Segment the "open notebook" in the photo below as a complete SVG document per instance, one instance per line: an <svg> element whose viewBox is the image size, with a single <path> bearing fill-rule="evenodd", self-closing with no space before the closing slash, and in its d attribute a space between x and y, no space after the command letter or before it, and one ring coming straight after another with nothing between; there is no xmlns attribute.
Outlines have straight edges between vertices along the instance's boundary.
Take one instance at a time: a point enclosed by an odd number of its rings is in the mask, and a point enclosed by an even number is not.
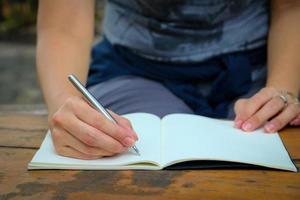
<svg viewBox="0 0 300 200"><path fill-rule="evenodd" d="M265 134L262 130L258 130L251 133L246 133L233 127L233 122L208 118L200 116L187 114L171 114L161 119L155 115L144 113L132 113L134 114L123 115L131 121L136 132L138 133L139 139L136 144L142 156L139 156L130 150L117 156L103 158L95 160L83 160L70 158L57 155L54 149L50 133L48 132L40 148L28 165L28 169L69 169L106 170L132 169L153 170L158 170L180 163L187 161L198 161L197 163L201 165L201 161L226 161L236 163L248 164L291 171L297 172L297 169L291 160L278 134Z"/></svg>

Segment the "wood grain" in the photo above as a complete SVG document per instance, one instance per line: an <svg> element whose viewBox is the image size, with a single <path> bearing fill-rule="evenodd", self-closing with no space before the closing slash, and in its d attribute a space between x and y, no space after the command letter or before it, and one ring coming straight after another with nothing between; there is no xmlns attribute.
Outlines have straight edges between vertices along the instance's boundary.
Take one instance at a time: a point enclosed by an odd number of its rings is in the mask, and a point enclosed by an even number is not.
<svg viewBox="0 0 300 200"><path fill-rule="evenodd" d="M27 171L26 167L39 146L44 136L47 129L47 118L45 113L34 112L30 113L5 111L0 113L0 199L96 199L146 199L226 199L231 200L246 199L300 199L300 173L287 172L274 170L239 170L235 169L219 170L185 170L177 171L173 170L153 171L75 171L53 170ZM300 168L300 128L288 128L280 133L285 145L298 168Z"/></svg>

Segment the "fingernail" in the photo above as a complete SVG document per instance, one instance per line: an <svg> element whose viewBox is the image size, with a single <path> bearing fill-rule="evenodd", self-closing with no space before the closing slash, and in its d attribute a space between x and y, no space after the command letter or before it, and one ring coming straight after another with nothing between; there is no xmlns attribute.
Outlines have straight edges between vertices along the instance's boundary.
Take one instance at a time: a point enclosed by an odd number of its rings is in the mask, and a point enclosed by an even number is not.
<svg viewBox="0 0 300 200"><path fill-rule="evenodd" d="M235 120L235 126L236 128L240 128L242 124L243 121L239 119Z"/></svg>
<svg viewBox="0 0 300 200"><path fill-rule="evenodd" d="M267 123L269 124L266 124L265 128L267 131L268 132L275 132L275 125L271 123Z"/></svg>
<svg viewBox="0 0 300 200"><path fill-rule="evenodd" d="M127 147L129 147L133 145L135 141L131 138L130 137L126 137L123 142Z"/></svg>
<svg viewBox="0 0 300 200"><path fill-rule="evenodd" d="M127 132L127 137L129 137L134 140L138 140L137 135L134 130L126 128Z"/></svg>
<svg viewBox="0 0 300 200"><path fill-rule="evenodd" d="M133 130L132 134L135 139L138 140L138 136L136 132L134 131Z"/></svg>
<svg viewBox="0 0 300 200"><path fill-rule="evenodd" d="M296 118L298 119L293 120L290 124L291 125L295 125L293 126L297 125L300 125L300 119Z"/></svg>
<svg viewBox="0 0 300 200"><path fill-rule="evenodd" d="M250 131L252 127L252 124L248 122L247 122L243 124L243 127L242 125L243 130L248 131Z"/></svg>

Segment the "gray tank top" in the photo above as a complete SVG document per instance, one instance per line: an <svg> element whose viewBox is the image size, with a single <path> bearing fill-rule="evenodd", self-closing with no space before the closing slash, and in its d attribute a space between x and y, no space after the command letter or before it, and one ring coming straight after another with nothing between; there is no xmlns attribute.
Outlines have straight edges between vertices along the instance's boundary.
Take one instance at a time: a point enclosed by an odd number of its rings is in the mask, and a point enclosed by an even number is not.
<svg viewBox="0 0 300 200"><path fill-rule="evenodd" d="M103 28L105 36L112 44L121 45L127 47L134 52L144 57L159 61L174 62L198 62L216 56L227 53L251 49L265 45L268 30L269 18L269 6L267 0L108 0L106 6Z"/></svg>

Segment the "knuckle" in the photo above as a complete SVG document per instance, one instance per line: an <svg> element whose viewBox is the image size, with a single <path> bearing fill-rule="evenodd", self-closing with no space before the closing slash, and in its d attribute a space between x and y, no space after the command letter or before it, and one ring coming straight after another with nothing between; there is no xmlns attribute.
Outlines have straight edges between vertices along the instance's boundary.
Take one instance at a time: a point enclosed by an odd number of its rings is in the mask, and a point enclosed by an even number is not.
<svg viewBox="0 0 300 200"><path fill-rule="evenodd" d="M51 132L51 134L54 142L55 141L59 141L61 139L61 135L60 131L56 130L58 129L53 129Z"/></svg>
<svg viewBox="0 0 300 200"><path fill-rule="evenodd" d="M277 93L279 91L274 87L266 87L266 90L271 94Z"/></svg>
<svg viewBox="0 0 300 200"><path fill-rule="evenodd" d="M274 94L276 91L277 90L273 87L264 87L266 88L263 88L259 91L262 93L266 93L264 94L270 95Z"/></svg>
<svg viewBox="0 0 300 200"><path fill-rule="evenodd" d="M100 129L101 131L105 125L104 124L104 120L103 122L104 118L102 116L97 113L95 113L97 114L90 117L91 123L92 125Z"/></svg>
<svg viewBox="0 0 300 200"><path fill-rule="evenodd" d="M117 153L121 153L123 150L122 146L116 143L112 145L110 151L115 154Z"/></svg>
<svg viewBox="0 0 300 200"><path fill-rule="evenodd" d="M243 110L243 106L244 106L247 100L245 99L240 99L236 101L234 105L234 109L237 113L237 111L242 111Z"/></svg>
<svg viewBox="0 0 300 200"><path fill-rule="evenodd" d="M266 87L262 88L259 92L264 93L269 91L273 89L270 87Z"/></svg>
<svg viewBox="0 0 300 200"><path fill-rule="evenodd" d="M82 141L86 144L90 146L95 146L96 142L96 138L90 133L86 133L86 135L85 133L82 139Z"/></svg>
<svg viewBox="0 0 300 200"><path fill-rule="evenodd" d="M288 107L290 107L290 112L291 112L293 116L297 116L300 112L300 107L299 106L295 104L292 104Z"/></svg>
<svg viewBox="0 0 300 200"><path fill-rule="evenodd" d="M245 106L244 109L243 113L245 114L243 115L250 117L252 113L252 108L249 106Z"/></svg>
<svg viewBox="0 0 300 200"><path fill-rule="evenodd" d="M257 96L261 94L265 94L263 95L267 94L270 88L263 88L259 90L254 96Z"/></svg>
<svg viewBox="0 0 300 200"><path fill-rule="evenodd" d="M113 137L114 138L119 138L120 136L120 134L122 134L121 128L118 126L114 126L116 127L111 127L110 130L109 135Z"/></svg>
<svg viewBox="0 0 300 200"><path fill-rule="evenodd" d="M131 122L127 119L126 118L122 118L122 123L127 126L131 126Z"/></svg>
<svg viewBox="0 0 300 200"><path fill-rule="evenodd" d="M64 147L63 146L55 145L55 151L60 155L64 155Z"/></svg>
<svg viewBox="0 0 300 200"><path fill-rule="evenodd" d="M270 101L269 108L269 110L273 110L271 111L278 110L279 108L283 108L280 106L283 106L283 103L280 99L276 98L276 100L272 101Z"/></svg>
<svg viewBox="0 0 300 200"><path fill-rule="evenodd" d="M96 124L98 124L101 126L99 127L104 127L104 128L109 125L109 120L105 117L102 115L98 115L100 114L96 115L97 116L92 119L96 121L92 121Z"/></svg>
<svg viewBox="0 0 300 200"><path fill-rule="evenodd" d="M91 115L88 115L90 116L86 116L90 119L86 119L84 120L89 120L90 125L94 127L99 129L100 127L101 129L101 124L98 118L98 116L95 116L95 117Z"/></svg>
<svg viewBox="0 0 300 200"><path fill-rule="evenodd" d="M245 104L247 100L248 99L243 98L238 100L237 100L235 104L235 105L240 106Z"/></svg>
<svg viewBox="0 0 300 200"><path fill-rule="evenodd" d="M72 109L76 107L76 105L75 105L77 101L77 98L75 97L68 97L65 101L64 105L66 105L64 106L70 109Z"/></svg>
<svg viewBox="0 0 300 200"><path fill-rule="evenodd" d="M63 121L63 116L60 112L56 112L52 117L52 120L53 124L60 125Z"/></svg>
<svg viewBox="0 0 300 200"><path fill-rule="evenodd" d="M255 115L254 115L251 120L254 125L259 125L263 122L262 121L259 116Z"/></svg>
<svg viewBox="0 0 300 200"><path fill-rule="evenodd" d="M277 127L280 128L284 126L285 125L281 119L275 118L274 120L273 118L273 123L276 124Z"/></svg>
<svg viewBox="0 0 300 200"><path fill-rule="evenodd" d="M262 94L257 94L253 99L252 97L252 102L257 105L258 104L259 104L264 101L265 98L264 97Z"/></svg>
<svg viewBox="0 0 300 200"><path fill-rule="evenodd" d="M122 139L125 138L127 136L126 132L127 130L125 128L121 127L117 127L114 132L115 139L116 138Z"/></svg>

